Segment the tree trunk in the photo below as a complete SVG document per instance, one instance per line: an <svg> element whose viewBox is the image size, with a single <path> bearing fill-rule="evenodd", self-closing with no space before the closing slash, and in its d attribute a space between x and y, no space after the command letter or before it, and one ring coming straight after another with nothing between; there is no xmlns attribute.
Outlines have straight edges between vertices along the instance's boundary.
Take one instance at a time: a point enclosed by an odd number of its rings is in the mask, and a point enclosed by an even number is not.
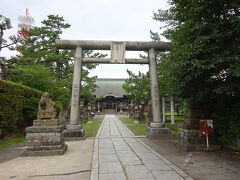
<svg viewBox="0 0 240 180"><path fill-rule="evenodd" d="M58 80L61 80L62 79L61 72L63 65L59 60L56 62L56 68L57 76Z"/></svg>
<svg viewBox="0 0 240 180"><path fill-rule="evenodd" d="M2 80L6 80L7 74L6 67L0 60L0 67L2 72L1 77Z"/></svg>

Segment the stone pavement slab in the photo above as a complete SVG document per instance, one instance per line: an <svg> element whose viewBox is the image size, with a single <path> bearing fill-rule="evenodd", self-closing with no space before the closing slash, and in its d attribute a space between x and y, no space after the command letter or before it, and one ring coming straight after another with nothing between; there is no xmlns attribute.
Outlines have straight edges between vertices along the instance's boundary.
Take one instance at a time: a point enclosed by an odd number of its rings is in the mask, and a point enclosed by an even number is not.
<svg viewBox="0 0 240 180"><path fill-rule="evenodd" d="M149 169L153 171L158 170L165 171L172 170L169 166L162 161L158 160L154 160L150 159L151 160L143 160L144 165Z"/></svg>
<svg viewBox="0 0 240 180"><path fill-rule="evenodd" d="M187 180L192 178L190 177L161 155L156 152L146 145L140 140L134 136L120 120L114 115L106 115L100 128L97 134L95 141L93 159L92 169L91 174L91 180L110 179L126 179L131 180L139 179L143 180L144 179L149 180L153 179L155 180L159 179L164 180Z"/></svg>
<svg viewBox="0 0 240 180"><path fill-rule="evenodd" d="M154 154L150 152L140 152L136 154L143 160L159 160L159 158Z"/></svg>
<svg viewBox="0 0 240 180"><path fill-rule="evenodd" d="M100 174L99 176L99 180L127 180L125 174L123 173L112 173L110 174Z"/></svg>
<svg viewBox="0 0 240 180"><path fill-rule="evenodd" d="M116 152L114 148L101 148L103 149L99 149L99 153L100 155L103 154L115 154Z"/></svg>
<svg viewBox="0 0 240 180"><path fill-rule="evenodd" d="M166 179L167 180L185 180L175 172L173 171L153 171L153 173L157 179L158 180Z"/></svg>
<svg viewBox="0 0 240 180"><path fill-rule="evenodd" d="M109 174L114 173L123 173L123 170L121 165L119 161L115 162L103 162L99 163L99 173L102 174L107 173Z"/></svg>
<svg viewBox="0 0 240 180"><path fill-rule="evenodd" d="M26 180L30 179L37 180L41 180L68 179L85 180L90 178L91 165L93 153L93 147L94 139L87 139L83 141L72 141L66 142L69 148L65 155L59 156L47 156L25 157L20 157L0 164L0 179L3 180L7 179L22 180Z"/></svg>
<svg viewBox="0 0 240 180"><path fill-rule="evenodd" d="M141 179L147 179L151 180L152 179L154 180L154 176L153 175L146 167L147 166L141 165L137 165L135 166L125 166L126 173L128 177L130 180Z"/></svg>
<svg viewBox="0 0 240 180"><path fill-rule="evenodd" d="M121 162L124 166L131 165L141 165L142 163L136 155L131 151L120 151L117 153L119 158Z"/></svg>
<svg viewBox="0 0 240 180"><path fill-rule="evenodd" d="M99 156L99 160L100 164L102 162L118 162L118 158L116 154L100 154Z"/></svg>

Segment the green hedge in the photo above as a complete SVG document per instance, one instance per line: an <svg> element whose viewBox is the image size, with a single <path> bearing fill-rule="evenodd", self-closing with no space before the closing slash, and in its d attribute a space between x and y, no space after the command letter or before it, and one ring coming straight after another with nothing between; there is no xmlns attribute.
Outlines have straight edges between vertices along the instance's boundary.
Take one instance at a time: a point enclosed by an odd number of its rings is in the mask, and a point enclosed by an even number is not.
<svg viewBox="0 0 240 180"><path fill-rule="evenodd" d="M25 127L30 126L32 125L32 121L36 118L37 112L38 102L43 92L24 86L8 81L0 80L0 137L3 138L3 136L7 134L18 133L24 133Z"/></svg>

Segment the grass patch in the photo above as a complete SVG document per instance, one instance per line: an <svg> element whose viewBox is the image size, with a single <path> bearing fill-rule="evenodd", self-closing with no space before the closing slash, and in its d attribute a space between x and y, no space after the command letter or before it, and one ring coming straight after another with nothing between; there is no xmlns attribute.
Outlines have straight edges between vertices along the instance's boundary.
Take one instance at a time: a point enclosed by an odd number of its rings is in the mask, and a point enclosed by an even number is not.
<svg viewBox="0 0 240 180"><path fill-rule="evenodd" d="M22 135L17 134L17 135L8 136L4 137L1 141L0 139L0 150L1 150L14 144L19 143L23 143L25 141L25 137L26 136Z"/></svg>
<svg viewBox="0 0 240 180"><path fill-rule="evenodd" d="M101 124L103 119L97 118L91 119L92 123L91 124L83 123L83 128L85 129L85 133L86 137L95 137Z"/></svg>
<svg viewBox="0 0 240 180"><path fill-rule="evenodd" d="M124 123L122 124L125 124L130 131L136 136L141 136L146 135L146 131L145 122L141 122L138 124L132 123L136 120L135 119L129 118L123 118L119 119Z"/></svg>
<svg viewBox="0 0 240 180"><path fill-rule="evenodd" d="M182 116L176 116L175 114L174 119L174 121L184 121L184 118L186 117ZM166 117L166 121L167 120L171 121L171 116L167 115Z"/></svg>
<svg viewBox="0 0 240 180"><path fill-rule="evenodd" d="M165 126L169 128L170 129L170 133L174 135L178 135L178 126L177 125L173 125L171 124L165 123Z"/></svg>
<svg viewBox="0 0 240 180"><path fill-rule="evenodd" d="M132 132L135 136L141 136L146 135L146 127L142 125L130 125L132 126L127 125L127 126Z"/></svg>
<svg viewBox="0 0 240 180"><path fill-rule="evenodd" d="M121 118L120 120L124 123L122 124L128 125L126 124L131 124L135 125L134 121L137 119L129 118ZM139 122L139 124L145 124L145 122Z"/></svg>
<svg viewBox="0 0 240 180"><path fill-rule="evenodd" d="M225 144L221 145L223 146L234 151L240 152L240 146L235 144ZM239 157L240 157L240 156L239 155Z"/></svg>

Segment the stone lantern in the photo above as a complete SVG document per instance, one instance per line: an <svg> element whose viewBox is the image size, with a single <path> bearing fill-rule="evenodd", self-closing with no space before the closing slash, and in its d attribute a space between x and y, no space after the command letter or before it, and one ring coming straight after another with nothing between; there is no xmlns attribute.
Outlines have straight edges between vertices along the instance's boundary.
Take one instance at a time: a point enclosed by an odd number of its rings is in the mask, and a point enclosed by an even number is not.
<svg viewBox="0 0 240 180"><path fill-rule="evenodd" d="M123 111L122 110L123 106L121 102L120 105L120 113L121 115Z"/></svg>
<svg viewBox="0 0 240 180"><path fill-rule="evenodd" d="M136 120L132 123L139 124L138 117L139 119L138 114L139 106L137 105L134 106L135 114L135 116Z"/></svg>
<svg viewBox="0 0 240 180"><path fill-rule="evenodd" d="M133 118L134 116L133 104L131 104L133 103L129 104L129 114L130 118Z"/></svg>
<svg viewBox="0 0 240 180"><path fill-rule="evenodd" d="M100 106L99 102L97 106L98 109L98 113L100 113Z"/></svg>
<svg viewBox="0 0 240 180"><path fill-rule="evenodd" d="M88 115L88 119L87 124L91 124L92 123L91 118L92 105L90 104L89 103L87 107Z"/></svg>

